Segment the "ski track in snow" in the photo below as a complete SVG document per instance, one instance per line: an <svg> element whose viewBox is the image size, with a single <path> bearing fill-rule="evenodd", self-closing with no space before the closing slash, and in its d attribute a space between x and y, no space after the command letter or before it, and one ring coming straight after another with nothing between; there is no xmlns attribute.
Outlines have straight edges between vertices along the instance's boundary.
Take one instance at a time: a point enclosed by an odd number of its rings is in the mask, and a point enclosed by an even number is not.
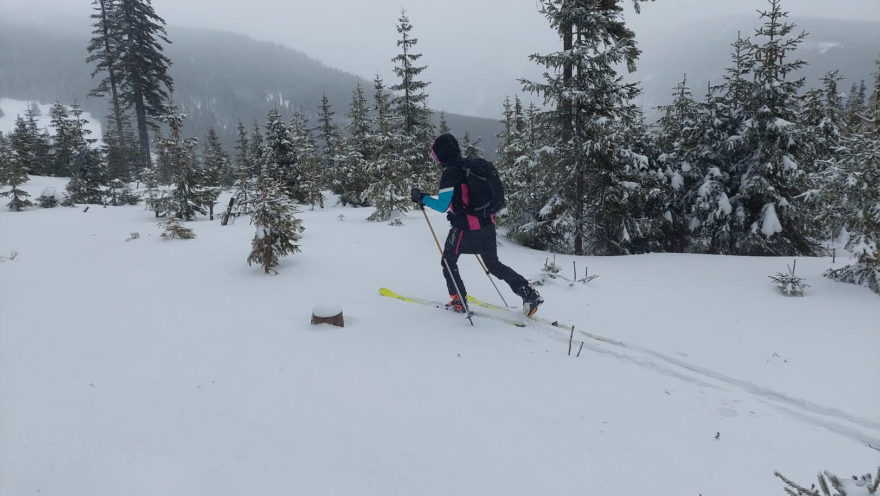
<svg viewBox="0 0 880 496"><path fill-rule="evenodd" d="M754 383L725 375L707 368L694 365L645 347L626 343L589 332L577 330L575 325L575 333L595 342L595 344L584 341L584 348L596 353L622 360L696 385L719 389L724 386L733 387L749 394L763 403L797 419L823 428L856 441L880 452L880 422L849 414L841 410L791 396ZM571 333L564 328L555 326L546 319L532 319L532 322L545 329L554 331L554 337L568 339ZM623 353L606 348L605 344L624 350L642 355Z"/></svg>

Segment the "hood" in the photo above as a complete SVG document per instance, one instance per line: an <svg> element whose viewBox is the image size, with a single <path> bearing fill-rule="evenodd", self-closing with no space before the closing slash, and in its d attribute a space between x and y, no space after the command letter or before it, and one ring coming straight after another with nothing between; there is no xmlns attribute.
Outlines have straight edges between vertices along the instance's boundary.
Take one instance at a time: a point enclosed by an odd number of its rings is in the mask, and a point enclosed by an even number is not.
<svg viewBox="0 0 880 496"><path fill-rule="evenodd" d="M451 134L446 133L440 136L435 140L432 146L432 149L438 160L442 163L452 163L461 160L461 151L458 143L455 137Z"/></svg>

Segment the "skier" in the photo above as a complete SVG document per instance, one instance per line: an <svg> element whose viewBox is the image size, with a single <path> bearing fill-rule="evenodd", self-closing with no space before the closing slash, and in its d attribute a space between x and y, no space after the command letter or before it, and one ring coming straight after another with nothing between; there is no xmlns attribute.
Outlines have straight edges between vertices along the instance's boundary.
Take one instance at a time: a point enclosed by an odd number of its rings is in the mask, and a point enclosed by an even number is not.
<svg viewBox="0 0 880 496"><path fill-rule="evenodd" d="M451 225L444 247L441 263L450 299L447 306L458 312L467 312L466 290L459 273L457 263L460 253L477 254L481 256L489 272L507 283L513 292L523 299L523 312L530 316L535 313L544 300L525 278L499 261L497 253L495 219L493 215L480 217L466 213L466 207L469 203L465 173L461 166L466 159L462 158L459 144L452 134L443 134L436 139L431 147L431 157L443 166L438 195L430 196L416 188L411 190L411 200L423 207L427 206L439 212L447 212L447 218ZM460 299L456 289L456 284L464 300Z"/></svg>

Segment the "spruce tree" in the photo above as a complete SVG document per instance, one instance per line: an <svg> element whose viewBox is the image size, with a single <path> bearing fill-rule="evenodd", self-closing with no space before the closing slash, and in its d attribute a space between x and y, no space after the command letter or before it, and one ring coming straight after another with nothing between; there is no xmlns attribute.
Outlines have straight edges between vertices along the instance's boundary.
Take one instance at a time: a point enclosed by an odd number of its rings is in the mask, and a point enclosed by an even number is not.
<svg viewBox="0 0 880 496"><path fill-rule="evenodd" d="M334 165L334 172L330 187L339 197L341 205L368 206L369 202L366 197L366 191L372 181L370 174L370 166L374 153L370 146L372 139L368 104L361 86L358 82L352 93L352 99L347 116L348 120L345 129L347 136L343 141L342 149Z"/></svg>
<svg viewBox="0 0 880 496"><path fill-rule="evenodd" d="M439 121L438 134L441 135L450 133L450 129L447 122L445 112L441 110L439 117Z"/></svg>
<svg viewBox="0 0 880 496"><path fill-rule="evenodd" d="M102 152L106 163L107 175L110 180L119 179L126 182L131 181L139 163L139 152L137 142L134 136L130 121L127 116L123 114L121 124L115 121L114 114L109 114L106 119L108 125L104 127Z"/></svg>
<svg viewBox="0 0 880 496"><path fill-rule="evenodd" d="M260 162L263 168L268 164L273 164L267 173L271 174L275 180L281 183L289 196L293 193L294 181L296 180L294 168L295 168L296 159L291 128L282 119L280 112L276 108L269 111L265 128L265 136L255 132L251 140L259 140L262 144L260 155Z"/></svg>
<svg viewBox="0 0 880 496"><path fill-rule="evenodd" d="M10 190L0 193L0 197L8 197L11 201L6 205L10 210L18 212L31 205L30 194L20 188L28 179L28 165L31 160L33 144L31 140L26 121L19 115L16 120L16 128L10 136L2 153L3 159L3 166L0 170L0 185L10 186Z"/></svg>
<svg viewBox="0 0 880 496"><path fill-rule="evenodd" d="M228 154L224 151L214 128L210 126L204 145L202 153L202 162L205 178L204 185L213 188L219 189L231 186L233 181L233 177L232 168Z"/></svg>
<svg viewBox="0 0 880 496"><path fill-rule="evenodd" d="M243 124L239 121L238 126L238 136L235 147L236 153L235 159L234 174L233 193L235 200L235 212L243 214L247 214L251 212L251 202L255 197L256 186L255 173L256 168L250 152L249 137L246 129Z"/></svg>
<svg viewBox="0 0 880 496"><path fill-rule="evenodd" d="M297 208L285 192L284 184L278 179L282 173L276 160L279 156L272 152L270 143L275 135L273 132L267 132L266 150L270 152L264 155L261 171L258 181L258 192L254 202L254 211L251 218L251 224L255 226L255 235L251 244L251 251L247 261L249 265L259 263L267 274L277 266L281 257L301 251L297 243L304 229L301 224L301 220L296 218ZM272 123L277 127L279 117L274 110L269 116Z"/></svg>
<svg viewBox="0 0 880 496"><path fill-rule="evenodd" d="M855 256L855 263L842 268L828 271L825 275L835 280L868 286L880 295L880 186L880 128L877 124L880 120L880 70L876 73L871 103L859 117L866 124L855 131L840 137L837 152L816 175L819 187L808 195L819 206L818 211L823 214L820 218L824 225L833 225L846 235L846 248Z"/></svg>
<svg viewBox="0 0 880 496"><path fill-rule="evenodd" d="M164 210L171 216L188 221L194 219L197 214L205 215L209 204L216 198L216 192L204 188L204 175L199 163L197 154L198 140L194 138L182 138L181 133L183 121L188 115L183 113L180 105L166 104L164 108L164 113L159 116L159 120L167 125L170 131L170 137L160 143L168 157L172 172L173 188L169 193L165 201Z"/></svg>
<svg viewBox="0 0 880 496"><path fill-rule="evenodd" d="M303 204L310 205L314 209L315 205L324 208L322 190L325 180L318 152L308 126L308 121L304 113L298 111L294 113L291 125L292 147L295 159L295 163L288 178L288 187L293 199Z"/></svg>
<svg viewBox="0 0 880 496"><path fill-rule="evenodd" d="M402 10L396 27L400 37L396 43L401 52L392 59L395 74L399 80L398 84L391 86L391 90L398 92L391 102L391 107L401 126L401 156L409 165L410 173L422 188L434 187L439 178L439 172L429 155L429 144L433 138L434 128L431 118L431 112L427 106L428 95L425 90L430 83L417 79L427 67L416 65L422 55L414 51L419 39L411 36L412 26L405 10Z"/></svg>
<svg viewBox="0 0 880 496"><path fill-rule="evenodd" d="M669 222L668 237L664 242L670 251L683 251L688 235L687 230L691 226L690 203L693 199L694 191L704 178L706 171L702 166L706 151L701 142L706 121L701 114L705 111L694 98L685 76L681 82L676 85L673 91L673 100L670 105L658 107L664 114L658 122L659 130L657 138L658 163L662 168L667 182L666 187L669 202L664 213Z"/></svg>
<svg viewBox="0 0 880 496"><path fill-rule="evenodd" d="M334 122L335 111L333 109L326 94L323 94L318 116L317 140L321 143L320 156L320 160L321 168L325 171L329 170L333 164L334 158L339 152L339 148L341 144L341 137L338 126Z"/></svg>
<svg viewBox="0 0 880 496"><path fill-rule="evenodd" d="M392 112L389 100L382 78L378 74L374 80L376 127L372 136L371 149L375 155L372 163L373 169L372 174L373 180L365 195L376 210L367 219L371 221L387 221L398 213L406 213L410 208L411 202L409 196L411 185L407 184L411 176L406 156L401 154L406 141L398 120Z"/></svg>
<svg viewBox="0 0 880 496"><path fill-rule="evenodd" d="M104 97L109 91L111 98L112 117L108 120L115 126L115 134L109 131L115 138L121 140L125 133L122 105L119 93L122 58L121 47L123 35L120 31L122 24L116 16L119 12L117 0L93 0L93 36L87 47L90 56L86 59L87 63L96 62L92 77L99 73L106 72L106 76L102 79L97 87L90 92L89 96ZM117 168L115 164L110 166L112 176Z"/></svg>
<svg viewBox="0 0 880 496"><path fill-rule="evenodd" d="M150 164L150 142L148 134L148 119L165 114L165 106L173 87L173 81L168 71L171 64L170 60L164 53L162 43L170 44L165 28L165 21L157 15L149 0L117 0L113 20L120 36L117 40L120 57L120 98L125 107L134 109L138 135L142 167Z"/></svg>
<svg viewBox="0 0 880 496"><path fill-rule="evenodd" d="M633 242L641 230L640 223L628 210L634 196L642 194L639 183L642 161L629 147L626 138L640 122L640 112L632 102L639 91L636 85L623 83L616 71L617 64L625 63L632 72L639 54L632 31L625 26L619 1L577 0L543 0L541 11L562 39L562 50L545 55L532 55L531 60L548 68L544 82L522 81L525 90L541 95L556 108L547 111L545 121L554 126L556 139L547 145L552 146L552 152L547 158L549 177L542 182L554 189L549 201L541 210L541 220L553 226L540 243L564 252L607 254L630 253L638 243Z"/></svg>
<svg viewBox="0 0 880 496"><path fill-rule="evenodd" d="M52 144L52 164L49 171L50 175L56 176L69 177L72 169L71 161L72 163L73 150L75 146L73 140L73 133L70 127L71 122L65 106L57 102L50 108L51 126L54 130L54 134Z"/></svg>
<svg viewBox="0 0 880 496"><path fill-rule="evenodd" d="M482 151L479 144L482 138L478 138L474 141L466 130L462 137L461 144L462 153L464 157L482 157L483 155Z"/></svg>
<svg viewBox="0 0 880 496"><path fill-rule="evenodd" d="M796 112L798 91L804 84L804 79L790 80L789 75L801 68L806 62L790 58L807 33L789 37L796 26L784 21L788 14L782 10L780 0L769 0L770 10L759 12L764 22L754 35L761 42L749 41L748 50L755 62L752 72L754 90L746 106L748 118L744 123L743 144L746 154L740 162L735 164L736 182L740 185L736 195L731 198L736 224L736 253L752 255L813 255L817 248L812 238L816 233L810 224L807 211L800 206L797 197L807 189L805 168L797 161L796 151L802 136Z"/></svg>

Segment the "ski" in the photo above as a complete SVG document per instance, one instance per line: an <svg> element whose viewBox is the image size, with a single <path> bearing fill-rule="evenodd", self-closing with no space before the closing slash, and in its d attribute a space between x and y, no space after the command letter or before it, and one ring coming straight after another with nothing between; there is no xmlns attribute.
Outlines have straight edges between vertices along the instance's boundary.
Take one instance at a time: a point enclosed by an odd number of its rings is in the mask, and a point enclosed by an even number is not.
<svg viewBox="0 0 880 496"><path fill-rule="evenodd" d="M485 302L476 298L471 295L467 295L468 302L472 305L494 311L507 312L511 314L522 315L519 311ZM534 315L530 316L525 317L534 322L559 329L563 329L570 332L574 331L574 326ZM617 346L625 346L624 343L599 335L578 329L578 334L588 338Z"/></svg>
<svg viewBox="0 0 880 496"><path fill-rule="evenodd" d="M387 288L384 287L379 290L380 295L406 302L435 307L441 309L448 310L445 304L441 302L401 295ZM518 327L526 327L525 323L519 320L500 315L497 315L486 312L475 312L472 308L470 314L477 317L493 319L511 325Z"/></svg>

